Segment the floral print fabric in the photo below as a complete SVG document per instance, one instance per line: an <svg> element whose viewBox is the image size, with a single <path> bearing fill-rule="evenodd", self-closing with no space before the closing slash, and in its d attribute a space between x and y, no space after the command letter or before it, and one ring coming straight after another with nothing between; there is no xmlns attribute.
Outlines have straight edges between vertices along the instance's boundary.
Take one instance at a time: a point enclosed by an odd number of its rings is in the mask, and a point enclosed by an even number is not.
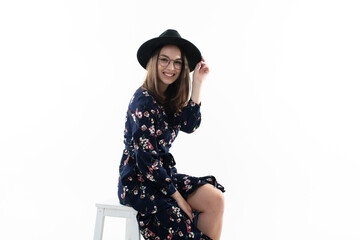
<svg viewBox="0 0 360 240"><path fill-rule="evenodd" d="M175 166L175 161L169 150L180 130L189 133L193 132L199 127L201 120L200 106L191 100L187 104L180 113L167 115L163 107L157 103L148 91L139 88L132 97L126 116L124 139L125 147L119 169L120 174L118 188L118 195L121 204L130 206L138 211L138 220L141 232L145 239L210 239L200 232L187 216L177 205L175 200L170 197L177 189L185 199L200 186L207 183L211 184L223 191L224 189L213 176L208 176L199 178L177 173Z"/></svg>

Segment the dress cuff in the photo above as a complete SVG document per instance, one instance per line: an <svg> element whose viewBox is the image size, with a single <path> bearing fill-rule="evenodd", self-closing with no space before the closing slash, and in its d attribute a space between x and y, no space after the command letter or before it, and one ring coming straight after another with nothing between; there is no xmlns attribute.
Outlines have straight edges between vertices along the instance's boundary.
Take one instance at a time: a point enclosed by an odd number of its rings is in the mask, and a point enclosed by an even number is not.
<svg viewBox="0 0 360 240"><path fill-rule="evenodd" d="M192 107L196 106L200 107L201 106L201 102L198 104L195 102L190 98L189 103L188 101L188 105L190 105Z"/></svg>
<svg viewBox="0 0 360 240"><path fill-rule="evenodd" d="M169 187L169 190L167 191L167 195L170 196L175 193L177 189L176 188L172 182Z"/></svg>

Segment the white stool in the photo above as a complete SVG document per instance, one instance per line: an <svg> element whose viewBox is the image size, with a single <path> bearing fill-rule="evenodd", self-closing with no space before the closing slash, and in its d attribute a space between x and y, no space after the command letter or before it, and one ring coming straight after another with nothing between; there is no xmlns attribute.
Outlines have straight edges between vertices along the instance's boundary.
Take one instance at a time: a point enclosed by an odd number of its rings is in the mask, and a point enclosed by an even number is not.
<svg viewBox="0 0 360 240"><path fill-rule="evenodd" d="M140 240L140 234L138 224L136 217L137 211L130 207L122 205L117 201L113 200L114 201L108 201L101 203L96 203L97 211L96 223L94 235L94 240L102 240L105 216L110 216L115 217L126 218L126 227L125 240Z"/></svg>

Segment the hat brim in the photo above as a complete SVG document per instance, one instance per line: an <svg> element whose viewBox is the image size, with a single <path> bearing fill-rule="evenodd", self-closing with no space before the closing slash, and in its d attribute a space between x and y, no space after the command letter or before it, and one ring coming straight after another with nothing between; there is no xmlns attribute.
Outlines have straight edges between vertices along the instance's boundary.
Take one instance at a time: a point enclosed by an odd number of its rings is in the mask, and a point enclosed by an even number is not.
<svg viewBox="0 0 360 240"><path fill-rule="evenodd" d="M165 45L177 45L186 56L188 61L190 72L192 72L195 68L197 63L201 61L201 54L198 48L193 44L187 40L182 38L172 37L158 37L149 40L141 45L137 53L137 57L140 64L146 70L146 65L156 49L158 49Z"/></svg>

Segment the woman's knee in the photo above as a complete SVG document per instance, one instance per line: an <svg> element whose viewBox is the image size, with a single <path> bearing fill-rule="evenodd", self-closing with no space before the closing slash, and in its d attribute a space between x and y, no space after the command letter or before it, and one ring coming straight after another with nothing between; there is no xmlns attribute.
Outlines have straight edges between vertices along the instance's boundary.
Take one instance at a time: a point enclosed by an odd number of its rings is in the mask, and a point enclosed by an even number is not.
<svg viewBox="0 0 360 240"><path fill-rule="evenodd" d="M224 198L223 193L212 185L210 184L205 184L198 189L187 198L188 202L192 208L201 212L214 212L214 211L218 212L222 212L224 209Z"/></svg>
<svg viewBox="0 0 360 240"><path fill-rule="evenodd" d="M222 213L223 213L225 205L225 200L224 195L220 190L215 188L214 191L215 189L212 199L212 209L217 212Z"/></svg>
<svg viewBox="0 0 360 240"><path fill-rule="evenodd" d="M207 197L207 201L205 201L205 209L208 211L210 211L218 213L222 213L224 210L225 201L223 193L218 189L214 187L211 185L209 185L207 189L208 192Z"/></svg>

